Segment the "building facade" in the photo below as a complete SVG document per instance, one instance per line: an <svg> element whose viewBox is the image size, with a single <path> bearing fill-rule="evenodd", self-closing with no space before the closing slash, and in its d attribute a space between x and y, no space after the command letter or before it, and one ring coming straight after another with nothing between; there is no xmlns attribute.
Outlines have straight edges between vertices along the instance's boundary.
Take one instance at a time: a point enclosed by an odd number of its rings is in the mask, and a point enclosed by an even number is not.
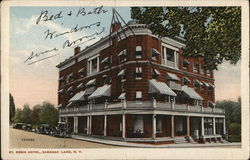
<svg viewBox="0 0 250 160"><path fill-rule="evenodd" d="M194 141L204 143L214 141L221 141L226 132L225 125L225 117L224 110L215 107L215 101L214 78L213 71L206 69L202 58L191 58L182 56L182 48L185 47L185 42L180 38L160 38L156 36L143 24L139 24L134 21L130 21L127 26L123 27L118 23L112 24L112 34L103 38L94 44L82 50L78 46L74 50L74 55L58 65L59 71L58 104L60 121L68 121L74 134L119 139L124 141L158 143L175 143L190 142Z"/></svg>

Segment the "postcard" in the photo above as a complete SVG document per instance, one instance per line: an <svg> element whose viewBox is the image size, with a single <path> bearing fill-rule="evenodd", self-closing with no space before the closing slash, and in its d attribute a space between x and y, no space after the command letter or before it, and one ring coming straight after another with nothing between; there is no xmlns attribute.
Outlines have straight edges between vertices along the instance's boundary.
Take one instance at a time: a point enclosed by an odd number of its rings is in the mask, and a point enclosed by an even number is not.
<svg viewBox="0 0 250 160"><path fill-rule="evenodd" d="M249 158L249 9L249 4L246 0L232 1L176 1L171 1L3 1L1 7L1 78L1 154L3 159L245 159Z"/></svg>

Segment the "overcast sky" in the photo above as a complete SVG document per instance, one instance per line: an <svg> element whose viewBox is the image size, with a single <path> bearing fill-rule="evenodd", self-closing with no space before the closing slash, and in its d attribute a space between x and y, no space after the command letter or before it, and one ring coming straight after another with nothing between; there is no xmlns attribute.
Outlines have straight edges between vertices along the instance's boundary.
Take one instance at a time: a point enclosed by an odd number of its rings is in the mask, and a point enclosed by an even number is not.
<svg viewBox="0 0 250 160"><path fill-rule="evenodd" d="M74 46L63 49L63 43L67 40L72 41L84 36L88 36L97 32L101 32L104 26L104 31L93 39L80 45L81 49L94 43L102 37L108 35L110 27L112 12L110 7L104 7L103 10L107 10L106 13L82 15L76 16L79 10L79 7L18 7L12 7L10 11L10 91L14 98L16 106L20 108L26 103L33 105L47 101L57 105L58 72L56 65L73 55ZM215 88L216 100L222 100L226 99L235 100L240 96L240 62L235 66L228 63L223 63L215 73ZM49 30L51 32L62 33L70 30L77 25L79 27L97 23L100 22L100 26L93 25L88 29L84 29L76 33L67 34L51 39L45 39L45 31ZM58 17L63 17L44 22L40 21L37 25L36 23L41 11L48 11L47 17L62 12ZM130 19L130 8L126 7L118 7L117 10L127 23ZM34 54L53 49L56 47L59 51L54 51L43 54L30 60L26 61L33 51ZM28 64L38 59L44 58L50 56L54 56L45 60L29 65ZM83 13L86 12L93 11L95 7L86 7Z"/></svg>

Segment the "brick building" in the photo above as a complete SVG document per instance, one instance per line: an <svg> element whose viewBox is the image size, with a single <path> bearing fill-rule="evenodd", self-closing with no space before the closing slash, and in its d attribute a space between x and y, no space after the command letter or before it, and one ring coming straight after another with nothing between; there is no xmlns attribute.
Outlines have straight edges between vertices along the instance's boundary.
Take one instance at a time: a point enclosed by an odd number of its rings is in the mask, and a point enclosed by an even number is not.
<svg viewBox="0 0 250 160"><path fill-rule="evenodd" d="M74 55L58 65L59 73L58 105L60 121L67 121L72 127L72 132L76 134L100 137L114 138L126 141L157 143L177 143L197 141L197 142L216 141L221 141L222 137L225 133L225 117L224 110L215 107L214 79L213 71L206 69L202 58L195 58L183 57L181 48L185 47L185 43L183 39L179 38L172 39L167 37L159 38L151 33L151 31L143 24L139 24L134 21L130 21L122 30L119 23L112 24L112 34L103 38L99 41L83 50L78 47L74 48Z"/></svg>

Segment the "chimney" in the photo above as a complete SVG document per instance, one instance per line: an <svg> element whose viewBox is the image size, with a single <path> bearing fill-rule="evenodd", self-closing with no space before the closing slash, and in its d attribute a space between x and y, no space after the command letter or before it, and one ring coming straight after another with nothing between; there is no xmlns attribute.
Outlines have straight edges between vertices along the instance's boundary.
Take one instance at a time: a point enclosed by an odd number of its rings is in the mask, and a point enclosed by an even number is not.
<svg viewBox="0 0 250 160"><path fill-rule="evenodd" d="M116 32L117 31L121 28L121 24L118 22L114 22L112 25L112 32Z"/></svg>
<svg viewBox="0 0 250 160"><path fill-rule="evenodd" d="M80 53L80 51L81 51L79 46L78 46L74 48L74 55L76 55Z"/></svg>

